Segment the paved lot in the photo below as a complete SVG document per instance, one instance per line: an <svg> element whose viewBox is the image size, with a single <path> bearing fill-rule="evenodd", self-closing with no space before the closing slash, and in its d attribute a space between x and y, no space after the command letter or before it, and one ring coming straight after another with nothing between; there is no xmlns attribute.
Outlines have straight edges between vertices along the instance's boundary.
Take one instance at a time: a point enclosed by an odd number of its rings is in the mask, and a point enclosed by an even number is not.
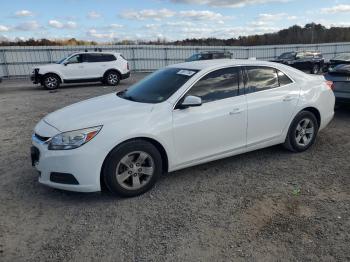
<svg viewBox="0 0 350 262"><path fill-rule="evenodd" d="M31 132L36 122L47 113L77 101L115 91L115 88L101 86L96 84L67 86L54 93L36 87L25 81L4 81L0 87L0 261L204 261L350 261L350 108L339 108L330 126L319 134L316 144L307 152L300 154L292 154L277 146L164 175L152 191L136 198L120 199L105 193L81 194L50 189L37 183L37 172L30 166L29 152ZM118 88L123 89L145 75L137 74L122 83Z"/></svg>

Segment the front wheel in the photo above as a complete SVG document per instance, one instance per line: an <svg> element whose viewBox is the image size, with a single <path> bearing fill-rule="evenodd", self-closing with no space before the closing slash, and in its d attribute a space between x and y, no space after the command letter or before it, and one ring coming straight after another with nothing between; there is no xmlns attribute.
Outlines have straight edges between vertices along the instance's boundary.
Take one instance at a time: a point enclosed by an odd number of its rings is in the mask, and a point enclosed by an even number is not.
<svg viewBox="0 0 350 262"><path fill-rule="evenodd" d="M162 173L162 160L159 151L150 142L139 140L127 142L117 147L110 153L105 162L103 173L104 180L107 187L111 192L124 197L131 197L139 195L147 191L152 188Z"/></svg>
<svg viewBox="0 0 350 262"><path fill-rule="evenodd" d="M48 74L44 76L43 81L42 83L45 88L49 90L53 90L59 88L60 82L60 80L56 75L52 74Z"/></svg>
<svg viewBox="0 0 350 262"><path fill-rule="evenodd" d="M314 144L319 128L317 120L314 114L308 111L301 111L294 119L289 129L287 137L284 143L284 147L291 151L296 152L302 152L306 150Z"/></svg>

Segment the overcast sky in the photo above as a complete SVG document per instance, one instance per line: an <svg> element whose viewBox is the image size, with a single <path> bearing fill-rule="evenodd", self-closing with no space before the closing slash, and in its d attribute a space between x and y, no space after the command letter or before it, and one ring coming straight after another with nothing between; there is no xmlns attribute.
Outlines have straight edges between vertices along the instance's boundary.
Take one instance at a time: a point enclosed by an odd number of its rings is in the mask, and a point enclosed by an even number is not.
<svg viewBox="0 0 350 262"><path fill-rule="evenodd" d="M175 40L187 38L201 38L205 37L228 38L258 33L274 32L295 24L303 25L309 22L321 23L325 25L350 26L350 0L344 0L147 0L141 1L129 0L2 0L0 15L0 39L4 37L11 39L18 37L25 39L30 38L74 38L104 42L125 39L133 39L151 40L164 37L168 40Z"/></svg>

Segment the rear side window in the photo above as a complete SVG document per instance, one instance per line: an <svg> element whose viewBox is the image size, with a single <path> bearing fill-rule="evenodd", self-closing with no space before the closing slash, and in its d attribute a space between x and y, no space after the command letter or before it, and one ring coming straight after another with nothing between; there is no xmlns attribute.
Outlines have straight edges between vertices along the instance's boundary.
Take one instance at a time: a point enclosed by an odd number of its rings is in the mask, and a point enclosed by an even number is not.
<svg viewBox="0 0 350 262"><path fill-rule="evenodd" d="M198 81L190 90L186 95L191 95L201 97L203 103L210 102L231 97L237 96L239 93L239 91L240 67L234 67L232 68L228 68L217 70L208 74Z"/></svg>
<svg viewBox="0 0 350 262"><path fill-rule="evenodd" d="M110 54L85 54L84 57L85 57L84 61L87 62L91 63L98 62L106 62L115 61L116 59L114 55Z"/></svg>
<svg viewBox="0 0 350 262"><path fill-rule="evenodd" d="M115 61L116 59L116 57L114 55L110 54L104 54L103 56L102 54L102 59L106 62Z"/></svg>
<svg viewBox="0 0 350 262"><path fill-rule="evenodd" d="M209 60L213 58L213 55L211 54L204 53L199 56L201 56L200 59L203 60Z"/></svg>
<svg viewBox="0 0 350 262"><path fill-rule="evenodd" d="M279 86L282 86L287 85L293 83L293 81L286 75L282 72L278 70L277 69L277 73L279 82Z"/></svg>
<svg viewBox="0 0 350 262"><path fill-rule="evenodd" d="M224 54L225 53L214 53L213 55L213 59L220 59L225 57Z"/></svg>
<svg viewBox="0 0 350 262"><path fill-rule="evenodd" d="M274 88L279 87L279 84L278 77L276 69L268 67L246 67L247 77L247 88L249 93L256 92L266 90Z"/></svg>

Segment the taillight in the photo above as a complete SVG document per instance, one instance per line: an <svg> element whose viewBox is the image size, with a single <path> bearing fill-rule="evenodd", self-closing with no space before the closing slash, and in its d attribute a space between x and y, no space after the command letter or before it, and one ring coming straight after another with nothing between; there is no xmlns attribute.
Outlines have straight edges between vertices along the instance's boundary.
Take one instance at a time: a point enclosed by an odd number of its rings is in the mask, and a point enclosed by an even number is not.
<svg viewBox="0 0 350 262"><path fill-rule="evenodd" d="M335 88L333 81L326 81L327 86L332 90L334 90L334 86Z"/></svg>

